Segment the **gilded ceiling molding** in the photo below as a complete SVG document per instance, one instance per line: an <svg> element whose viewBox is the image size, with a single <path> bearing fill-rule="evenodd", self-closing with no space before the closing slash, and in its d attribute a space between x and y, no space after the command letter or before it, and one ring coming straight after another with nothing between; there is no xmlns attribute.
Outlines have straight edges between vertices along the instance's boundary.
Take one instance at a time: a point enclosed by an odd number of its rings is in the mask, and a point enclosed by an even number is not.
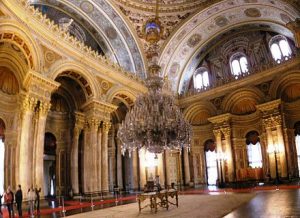
<svg viewBox="0 0 300 218"><path fill-rule="evenodd" d="M12 20L2 20L0 24L0 42L5 42L13 44L15 46L15 50L19 50L23 53L27 60L27 62L28 68L39 71L41 68L41 64L39 60L42 60L41 55L41 51L35 40L33 39L32 34L21 25L17 23Z"/></svg>
<svg viewBox="0 0 300 218"><path fill-rule="evenodd" d="M124 81L133 80L140 82L142 79L129 72L127 72L117 64L112 62L103 56L94 51L90 48L86 46L57 25L55 24L39 11L29 4L27 0L3 0L2 2L21 20L29 27L34 27L34 31L42 36L45 40L49 41L52 45L60 48L63 47L67 51L73 54L75 58L77 57L83 62L90 66L94 67L98 70L104 74L113 73L112 78L119 80L123 77Z"/></svg>
<svg viewBox="0 0 300 218"><path fill-rule="evenodd" d="M201 102L197 102L191 105L184 110L184 116L187 120L191 121L195 115L196 114L202 111L206 111L209 116L215 116L217 114L217 110L215 106L210 102L203 101Z"/></svg>
<svg viewBox="0 0 300 218"><path fill-rule="evenodd" d="M89 22L98 32L106 41L106 47L110 47L110 56L115 56L116 60L125 70L133 73L141 78L145 78L145 69L143 61L143 56L144 55L140 54L141 50L138 44L128 26L124 20L114 8L107 1L103 0L96 0L98 1L90 0L81 1L75 0L51 0L49 1L40 0L36 1L32 1L32 3L37 4L44 4L49 6L58 8L71 16L79 15L79 17L83 18Z"/></svg>
<svg viewBox="0 0 300 218"><path fill-rule="evenodd" d="M113 103L113 100L114 98L123 99L122 101L126 101L128 103L125 103L129 105L132 103L127 101L129 101L130 100L126 100L126 97L130 99L133 103L135 101L139 93L135 93L130 90L123 87L117 86L112 87L107 93L106 101L109 103ZM143 92L146 92L146 87L144 91L143 89Z"/></svg>
<svg viewBox="0 0 300 218"><path fill-rule="evenodd" d="M292 34L285 26L285 24L299 16L299 12L294 8L281 0L275 1L262 0L258 1L240 0L224 0L198 12L182 25L178 29L169 39L166 43L161 55L159 63L162 67L162 71L164 75L168 74L169 79L173 81L172 91L180 93L187 80L189 79L199 61L197 56L202 47L218 35L236 27L251 23L267 24L274 32L279 32L292 38Z"/></svg>

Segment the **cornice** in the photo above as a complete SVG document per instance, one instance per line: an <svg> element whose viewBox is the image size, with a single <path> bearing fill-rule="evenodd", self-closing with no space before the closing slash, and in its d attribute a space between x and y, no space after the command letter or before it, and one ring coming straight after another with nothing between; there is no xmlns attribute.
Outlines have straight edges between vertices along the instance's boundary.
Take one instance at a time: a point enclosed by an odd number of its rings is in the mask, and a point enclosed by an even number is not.
<svg viewBox="0 0 300 218"><path fill-rule="evenodd" d="M281 99L276 99L278 100L271 101L263 104L257 105L256 104L257 109L263 112L274 111L272 110L277 110L279 106L282 102Z"/></svg>
<svg viewBox="0 0 300 218"><path fill-rule="evenodd" d="M254 86L271 80L280 73L290 71L294 69L299 71L300 60L299 56L291 60L272 68L258 73L254 73L245 78L240 79L223 85L218 87L213 88L204 92L178 99L180 107L185 107L199 101L208 100L215 99L213 98L224 96L229 93L240 88L250 86L248 85Z"/></svg>
<svg viewBox="0 0 300 218"><path fill-rule="evenodd" d="M225 113L227 114L224 114L208 118L209 121L214 124L221 124L225 122L229 122L231 118L231 114L229 113Z"/></svg>

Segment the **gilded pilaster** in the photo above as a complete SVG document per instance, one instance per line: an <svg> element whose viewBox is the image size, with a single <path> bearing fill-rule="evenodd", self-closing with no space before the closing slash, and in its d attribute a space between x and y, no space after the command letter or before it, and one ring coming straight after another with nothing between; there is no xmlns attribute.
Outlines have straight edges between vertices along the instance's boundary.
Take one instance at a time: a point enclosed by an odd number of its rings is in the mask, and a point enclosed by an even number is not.
<svg viewBox="0 0 300 218"><path fill-rule="evenodd" d="M226 177L228 177L228 181L231 182L235 181L234 180L234 163L233 154L234 154L232 150L231 137L231 128L229 127L225 127L221 129L222 133L224 134L226 146L225 144L225 150L226 158L225 162L227 166L227 172L225 172Z"/></svg>

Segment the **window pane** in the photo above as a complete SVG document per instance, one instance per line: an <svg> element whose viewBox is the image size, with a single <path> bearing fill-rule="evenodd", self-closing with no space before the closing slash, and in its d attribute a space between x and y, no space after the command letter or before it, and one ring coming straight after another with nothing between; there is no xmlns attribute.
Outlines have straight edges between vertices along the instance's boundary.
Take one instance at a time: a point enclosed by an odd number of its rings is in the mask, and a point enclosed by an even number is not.
<svg viewBox="0 0 300 218"><path fill-rule="evenodd" d="M251 142L247 147L247 151L249 163L249 166L253 168L261 168L262 166L262 159L261 146L259 142L257 142L254 146Z"/></svg>
<svg viewBox="0 0 300 218"><path fill-rule="evenodd" d="M208 75L208 71L204 71L202 75L203 79L203 85L205 86L209 86L209 80Z"/></svg>
<svg viewBox="0 0 300 218"><path fill-rule="evenodd" d="M291 54L291 50L289 45L287 41L285 40L281 40L279 43L280 48L284 57L290 56Z"/></svg>
<svg viewBox="0 0 300 218"><path fill-rule="evenodd" d="M203 85L202 76L199 72L195 77L195 88L200 89Z"/></svg>
<svg viewBox="0 0 300 218"><path fill-rule="evenodd" d="M280 51L279 46L275 43L273 43L271 47L271 52L273 57L275 61L280 60L282 59L282 55Z"/></svg>
<svg viewBox="0 0 300 218"><path fill-rule="evenodd" d="M245 57L241 57L240 59L240 63L243 74L244 73L248 72L248 63L246 58Z"/></svg>
<svg viewBox="0 0 300 218"><path fill-rule="evenodd" d="M300 173L300 135L297 135L295 138L296 144L297 155L298 165L298 169Z"/></svg>
<svg viewBox="0 0 300 218"><path fill-rule="evenodd" d="M232 63L232 71L234 72L231 72L235 75L237 75L241 74L241 71L240 66L238 60L233 60Z"/></svg>

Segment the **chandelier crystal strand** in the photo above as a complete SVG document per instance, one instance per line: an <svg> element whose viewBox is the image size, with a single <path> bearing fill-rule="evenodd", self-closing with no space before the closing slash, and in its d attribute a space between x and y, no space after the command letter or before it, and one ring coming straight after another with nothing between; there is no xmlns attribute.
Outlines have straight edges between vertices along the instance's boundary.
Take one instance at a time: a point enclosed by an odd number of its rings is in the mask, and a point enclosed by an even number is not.
<svg viewBox="0 0 300 218"><path fill-rule="evenodd" d="M160 67L157 63L159 50L159 47L157 43L163 35L163 28L159 20L158 13L158 0L156 1L156 17L148 20L143 27L144 38L149 44L148 50L146 52L149 63L148 76L145 82L149 92L137 98L134 105L127 114L118 131L117 135L123 144L122 145L122 150L123 156L127 150L130 156L133 151L134 151L143 147L149 152L157 154L162 153L165 149L180 150L184 147L190 147L191 127L185 120L180 110L175 103L175 98L171 95L167 94L163 92L164 79L160 75Z"/></svg>
<svg viewBox="0 0 300 218"><path fill-rule="evenodd" d="M123 155L127 149L129 153L144 146L150 153L161 153L166 149L180 149L183 147L190 147L190 143L191 129L189 124L185 120L179 108L176 106L174 97L170 95L163 93L162 89L163 83L163 78L159 77L159 73L157 70L156 75L150 75L146 80L146 85L149 91L145 94L138 97L132 109L127 114L118 131L118 136L122 142L122 150ZM159 66L155 65L150 67L158 70ZM149 70L153 72L153 69Z"/></svg>

